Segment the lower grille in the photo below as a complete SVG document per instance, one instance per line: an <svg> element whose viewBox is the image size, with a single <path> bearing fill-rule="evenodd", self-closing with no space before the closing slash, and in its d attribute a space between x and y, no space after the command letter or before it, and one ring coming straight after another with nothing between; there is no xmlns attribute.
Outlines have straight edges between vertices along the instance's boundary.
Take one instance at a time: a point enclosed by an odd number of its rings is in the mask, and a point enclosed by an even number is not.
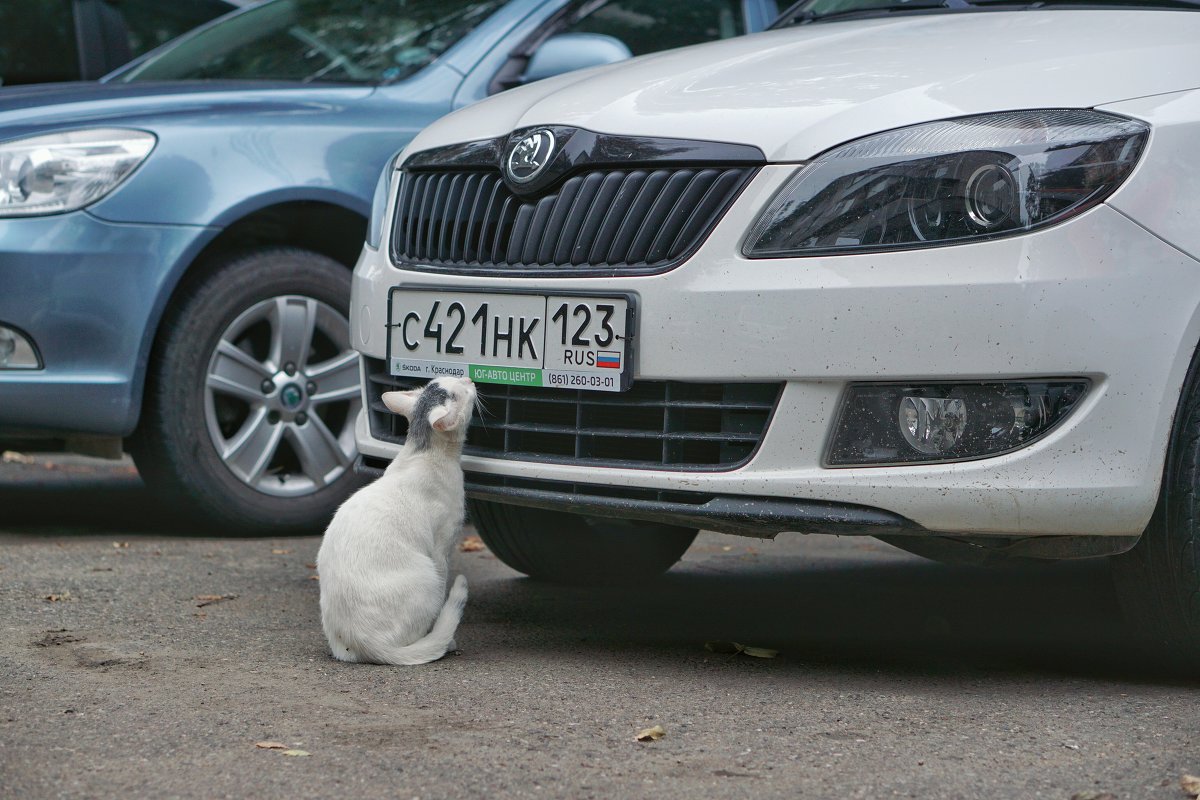
<svg viewBox="0 0 1200 800"><path fill-rule="evenodd" d="M629 391L621 394L483 384L476 384L483 411L477 410L463 451L470 455L518 460L615 467L706 470L731 469L747 462L760 444L782 387L777 383L698 383L667 381L637 381ZM369 393L368 416L374 438L401 445L407 433L407 419L389 412L379 398L384 391L415 388L425 381L391 376L382 360L366 359Z"/></svg>

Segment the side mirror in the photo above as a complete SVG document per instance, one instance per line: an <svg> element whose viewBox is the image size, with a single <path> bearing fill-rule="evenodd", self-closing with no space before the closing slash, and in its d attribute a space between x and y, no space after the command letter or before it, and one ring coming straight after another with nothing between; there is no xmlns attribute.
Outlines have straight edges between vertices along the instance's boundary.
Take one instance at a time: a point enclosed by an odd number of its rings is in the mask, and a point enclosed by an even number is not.
<svg viewBox="0 0 1200 800"><path fill-rule="evenodd" d="M614 63L631 58L633 53L623 42L609 35L586 33L565 33L551 37L541 44L530 58L527 66L520 79L521 84L528 83L580 69Z"/></svg>

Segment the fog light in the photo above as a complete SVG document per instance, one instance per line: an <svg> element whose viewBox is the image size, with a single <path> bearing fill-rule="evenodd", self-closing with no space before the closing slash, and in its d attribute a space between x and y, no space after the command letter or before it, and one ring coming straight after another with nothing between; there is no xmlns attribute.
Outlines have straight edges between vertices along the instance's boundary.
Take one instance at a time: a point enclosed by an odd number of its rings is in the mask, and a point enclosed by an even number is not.
<svg viewBox="0 0 1200 800"><path fill-rule="evenodd" d="M906 464L973 459L1004 453L1029 444L1052 429L1076 407L1086 392L1090 382L1081 380L970 383L946 383L913 385L857 384L847 388L826 461L831 466Z"/></svg>
<svg viewBox="0 0 1200 800"><path fill-rule="evenodd" d="M30 340L15 329L0 324L0 369L39 369L41 365L39 357Z"/></svg>
<svg viewBox="0 0 1200 800"><path fill-rule="evenodd" d="M899 417L900 430L906 442L920 453L934 455L950 452L961 439L966 427L966 409L964 401L959 398L935 398L915 396L904 396L900 402Z"/></svg>

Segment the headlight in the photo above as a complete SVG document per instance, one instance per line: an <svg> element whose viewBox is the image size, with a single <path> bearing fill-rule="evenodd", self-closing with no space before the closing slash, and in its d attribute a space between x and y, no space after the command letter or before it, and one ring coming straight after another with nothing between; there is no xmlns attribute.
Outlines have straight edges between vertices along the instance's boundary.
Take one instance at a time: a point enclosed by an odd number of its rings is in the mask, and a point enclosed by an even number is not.
<svg viewBox="0 0 1200 800"><path fill-rule="evenodd" d="M799 170L772 201L747 238L744 252L747 257L759 258L902 249L957 243L1017 234L1051 225L1100 203L1131 173L1148 135L1149 127L1141 122L1093 111L1049 110L991 114L920 125L859 139L828 152Z"/></svg>
<svg viewBox="0 0 1200 800"><path fill-rule="evenodd" d="M96 201L117 187L150 153L156 142L155 136L147 132L123 129L86 129L27 138L0 143L0 217L45 215L76 210Z"/></svg>
<svg viewBox="0 0 1200 800"><path fill-rule="evenodd" d="M381 239L383 222L386 215L387 205L395 169L396 157L392 157L388 162L380 176L375 189L369 220L366 244L373 249L378 249Z"/></svg>

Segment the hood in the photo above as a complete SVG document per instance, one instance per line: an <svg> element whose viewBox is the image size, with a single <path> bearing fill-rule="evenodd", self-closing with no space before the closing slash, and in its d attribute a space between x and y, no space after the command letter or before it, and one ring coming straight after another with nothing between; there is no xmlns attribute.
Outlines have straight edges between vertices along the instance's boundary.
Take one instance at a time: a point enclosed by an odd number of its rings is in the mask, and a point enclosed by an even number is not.
<svg viewBox="0 0 1200 800"><path fill-rule="evenodd" d="M327 112L371 93L371 87L323 87L294 83L204 82L115 83L78 82L0 88L0 141L57 129L99 125L112 125L120 127L152 127L166 118L208 116L215 113L284 114Z"/></svg>
<svg viewBox="0 0 1200 800"><path fill-rule="evenodd" d="M773 161L802 161L845 141L892 128L970 114L1033 108L1085 108L1136 97L1196 88L1200 83L1200 11L1045 9L997 10L826 22L793 27L639 58L619 65L566 75L520 88L454 113L429 128L410 145L409 152L457 142L495 137L525 126L557 124L616 134L726 141L756 145Z"/></svg>

